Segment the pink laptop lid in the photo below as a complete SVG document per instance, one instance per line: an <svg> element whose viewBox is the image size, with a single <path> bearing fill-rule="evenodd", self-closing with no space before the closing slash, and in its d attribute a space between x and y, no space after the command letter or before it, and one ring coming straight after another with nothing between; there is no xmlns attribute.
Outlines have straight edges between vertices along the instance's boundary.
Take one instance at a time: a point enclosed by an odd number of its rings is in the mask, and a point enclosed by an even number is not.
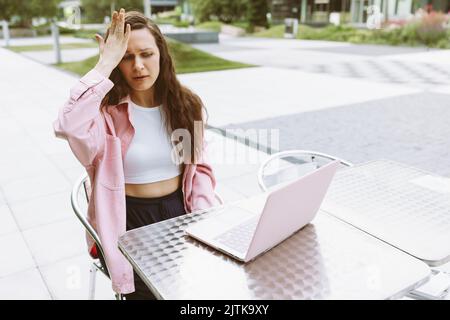
<svg viewBox="0 0 450 320"><path fill-rule="evenodd" d="M339 165L339 161L334 161L270 193L268 197L247 254L246 261L250 260L254 257L278 244L313 220L319 209L334 175Z"/></svg>

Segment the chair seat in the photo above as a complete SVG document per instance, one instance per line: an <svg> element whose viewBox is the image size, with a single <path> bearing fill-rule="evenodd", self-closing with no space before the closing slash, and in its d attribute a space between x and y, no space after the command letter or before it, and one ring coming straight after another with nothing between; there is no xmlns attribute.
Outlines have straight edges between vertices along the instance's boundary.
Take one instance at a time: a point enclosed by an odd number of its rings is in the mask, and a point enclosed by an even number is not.
<svg viewBox="0 0 450 320"><path fill-rule="evenodd" d="M98 259L99 258L98 251L96 244L94 244L91 248L89 252L90 256L94 259Z"/></svg>

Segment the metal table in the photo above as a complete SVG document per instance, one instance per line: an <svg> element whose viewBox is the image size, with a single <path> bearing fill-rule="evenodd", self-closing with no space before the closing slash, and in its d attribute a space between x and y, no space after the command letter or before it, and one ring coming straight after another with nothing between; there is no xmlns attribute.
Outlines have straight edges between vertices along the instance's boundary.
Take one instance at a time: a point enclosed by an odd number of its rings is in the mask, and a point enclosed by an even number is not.
<svg viewBox="0 0 450 320"><path fill-rule="evenodd" d="M427 172L402 164L385 160L377 160L342 170L337 173L322 205L321 209L350 224L422 260L431 266L442 265L450 260L450 179L437 176Z"/></svg>
<svg viewBox="0 0 450 320"><path fill-rule="evenodd" d="M430 275L430 269L426 264L326 213L320 211L313 222L280 244L248 264L241 263L185 235L183 230L191 224L218 213L223 209L219 207L205 212L197 212L129 231L119 239L119 247L132 264L136 271L159 299L381 299L398 298L427 281ZM253 202L252 206L259 206L262 199Z"/></svg>

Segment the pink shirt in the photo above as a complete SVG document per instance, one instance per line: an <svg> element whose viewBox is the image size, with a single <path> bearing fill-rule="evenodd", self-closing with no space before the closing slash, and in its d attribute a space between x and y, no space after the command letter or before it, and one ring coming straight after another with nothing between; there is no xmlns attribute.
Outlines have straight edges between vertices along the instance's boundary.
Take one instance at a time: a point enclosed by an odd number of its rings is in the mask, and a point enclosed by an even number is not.
<svg viewBox="0 0 450 320"><path fill-rule="evenodd" d="M80 79L78 83L70 90L70 98L60 110L58 118L53 124L55 135L60 138L67 140L73 153L85 168L89 176L92 188L88 209L88 219L98 234L102 245L108 270L110 274L114 291L123 294L134 292L134 283L132 266L118 249L118 238L126 232L125 188L123 162L128 147L134 135L134 130L129 102L129 96L122 99L118 105L108 106L100 112L101 101L114 85L112 81L93 69ZM190 212L211 207L217 204L214 193L216 183L211 166L207 164L204 157L201 163L185 165L182 182L182 189L184 197L184 205L186 212ZM91 237L87 236L89 250L94 243Z"/></svg>

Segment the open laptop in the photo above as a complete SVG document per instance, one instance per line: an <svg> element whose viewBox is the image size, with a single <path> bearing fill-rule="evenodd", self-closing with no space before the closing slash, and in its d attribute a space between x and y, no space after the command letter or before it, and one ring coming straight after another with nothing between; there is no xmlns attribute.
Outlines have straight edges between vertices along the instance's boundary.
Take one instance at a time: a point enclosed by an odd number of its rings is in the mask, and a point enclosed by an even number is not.
<svg viewBox="0 0 450 320"><path fill-rule="evenodd" d="M334 175L339 165L339 161L334 161L294 181L284 185L266 194L267 198L262 212L257 212L234 206L227 207L219 214L196 223L185 230L187 234L196 239L243 262L249 262L259 255L272 248L312 221L318 211Z"/></svg>

